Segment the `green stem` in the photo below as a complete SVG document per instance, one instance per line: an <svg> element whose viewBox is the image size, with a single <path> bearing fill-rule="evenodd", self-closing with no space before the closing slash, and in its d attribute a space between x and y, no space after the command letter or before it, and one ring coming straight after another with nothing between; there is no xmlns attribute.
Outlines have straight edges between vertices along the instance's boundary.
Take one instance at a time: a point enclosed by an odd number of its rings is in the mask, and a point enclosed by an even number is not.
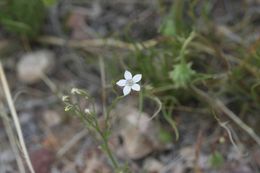
<svg viewBox="0 0 260 173"><path fill-rule="evenodd" d="M103 148L107 154L109 158L112 162L113 166L115 169L116 171L119 167L118 164L111 151L108 144L108 140L107 139L105 135L104 137L104 135L98 126L97 125L96 129L99 134L104 142Z"/></svg>
<svg viewBox="0 0 260 173"><path fill-rule="evenodd" d="M169 90L171 90L177 88L173 85L165 85L167 86L159 87L157 88L152 91L152 94L154 94L162 92Z"/></svg>
<svg viewBox="0 0 260 173"><path fill-rule="evenodd" d="M195 36L195 32L193 31L192 31L188 38L185 40L180 51L180 55L181 63L184 64L185 64L185 58L184 60L185 52L185 51L188 45L192 40Z"/></svg>
<svg viewBox="0 0 260 173"><path fill-rule="evenodd" d="M82 121L86 123L87 127L89 127L89 125L97 131L97 132L100 136L102 140L104 145L103 145L104 147L103 148L106 153L111 161L113 165L113 167L117 170L119 168L118 164L111 151L109 147L107 138L104 134L100 128L98 123L96 119L94 118L91 120L86 117L85 114L80 111L81 110L76 109L75 111L78 116L82 119Z"/></svg>

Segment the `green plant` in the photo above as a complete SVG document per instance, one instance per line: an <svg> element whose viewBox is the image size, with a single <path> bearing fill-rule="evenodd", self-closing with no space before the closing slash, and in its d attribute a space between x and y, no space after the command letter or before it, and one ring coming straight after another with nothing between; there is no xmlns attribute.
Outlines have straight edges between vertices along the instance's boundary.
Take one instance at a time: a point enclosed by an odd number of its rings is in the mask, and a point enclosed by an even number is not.
<svg viewBox="0 0 260 173"><path fill-rule="evenodd" d="M31 38L37 36L35 35L39 34L41 28L44 21L45 13L45 7L42 1L43 0L4 0L4 2L0 8L0 24L8 31L22 36L26 36Z"/></svg>
<svg viewBox="0 0 260 173"><path fill-rule="evenodd" d="M217 151L216 151L212 153L209 159L209 162L212 167L217 168L221 167L223 165L224 161L224 159L221 153Z"/></svg>
<svg viewBox="0 0 260 173"><path fill-rule="evenodd" d="M184 17L184 13L185 7L184 9L185 1L183 0L176 0L170 10L169 14L165 17L161 26L160 31L163 35L168 36L179 36L183 34L185 32L182 32L188 28L187 26L186 28L184 21L183 23Z"/></svg>
<svg viewBox="0 0 260 173"><path fill-rule="evenodd" d="M112 152L109 146L109 139L111 131L111 123L110 112L118 102L124 97L129 94L130 94L131 90L140 91L141 87L137 82L141 81L142 75L138 74L134 76L128 71L125 71L124 75L125 79L119 80L116 84L121 87L123 87L123 92L124 96L119 96L114 99L110 106L104 110L102 118L104 119L104 124L101 125L99 120L100 118L97 114L95 108L95 100L89 95L87 91L80 89L74 87L71 91L71 96L63 96L62 100L65 105L65 111L70 112L77 116L84 123L86 128L92 132L99 141L101 141L101 147L108 157L112 164L115 172L120 173L125 173L129 172L127 165L121 166ZM88 104L86 107L82 107L79 102L80 99L84 99Z"/></svg>
<svg viewBox="0 0 260 173"><path fill-rule="evenodd" d="M105 127L101 128L100 122L98 121L98 117L95 108L95 103L94 101L87 92L81 89L75 88L74 87L71 91L72 96L63 96L62 100L65 104L65 110L66 112L70 112L76 115L85 125L87 129L94 133L96 138L101 140L102 142L101 146L104 152L106 153L110 160L115 170L119 170L119 165L114 155L113 155L108 143L110 131L108 118L107 117L105 123ZM83 98L84 99L89 102L88 108L82 108L77 101L73 101L72 95L73 96L77 97L73 99L79 100Z"/></svg>

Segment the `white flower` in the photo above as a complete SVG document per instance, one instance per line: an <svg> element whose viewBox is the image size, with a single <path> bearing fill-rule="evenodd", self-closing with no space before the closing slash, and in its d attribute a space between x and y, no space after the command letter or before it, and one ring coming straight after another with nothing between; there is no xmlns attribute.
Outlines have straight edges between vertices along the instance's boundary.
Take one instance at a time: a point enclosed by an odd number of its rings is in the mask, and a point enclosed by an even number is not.
<svg viewBox="0 0 260 173"><path fill-rule="evenodd" d="M123 79L119 80L116 84L121 87L125 87L123 88L123 92L124 96L128 95L131 91L131 89L136 91L140 91L140 85L136 83L139 82L141 80L142 76L141 74L137 74L132 77L132 75L129 71L125 71L124 76L125 79Z"/></svg>
<svg viewBox="0 0 260 173"><path fill-rule="evenodd" d="M86 108L85 110L84 108L84 112L87 114L90 114L91 113L90 109Z"/></svg>

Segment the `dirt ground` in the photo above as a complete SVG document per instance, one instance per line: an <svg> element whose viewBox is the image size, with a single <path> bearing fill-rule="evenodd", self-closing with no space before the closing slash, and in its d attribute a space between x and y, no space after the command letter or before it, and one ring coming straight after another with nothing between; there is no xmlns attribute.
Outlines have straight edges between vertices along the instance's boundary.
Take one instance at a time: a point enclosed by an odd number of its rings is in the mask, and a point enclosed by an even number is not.
<svg viewBox="0 0 260 173"><path fill-rule="evenodd" d="M100 68L100 63L105 63L105 69L111 73L106 72L106 80L109 86L111 80L117 81L124 74L121 66L114 70L113 57L119 57L126 58L129 54L129 45L131 41L141 42L162 37L158 30L173 1L167 0L160 1L152 0L114 0L110 1L102 0L92 1L70 0L64 0L49 8L40 35L32 41L14 36L0 26L0 54L21 125L25 142L27 147L36 173L112 173L113 170L110 163L99 147L100 143L95 140L90 132L86 130L80 120L65 112L61 96L70 93L71 88L76 87L88 90L91 95L96 98L96 107L100 117L102 113L102 84ZM155 109L153 104L147 103L144 109L144 120L140 120L140 126L148 126L145 132L136 129L123 123L129 124L128 120L137 120L138 110L138 94L134 93L120 102L112 112L115 117L124 115L131 118L116 122L113 128L109 144L115 154L122 164L127 162L132 172L165 173L260 173L260 147L250 137L247 133L228 118L223 118L219 123L211 114L211 109L204 109L200 104L193 100L175 108L172 116L178 127L180 138L176 141L174 133L167 123L159 118L148 122L145 118L150 116ZM246 38L245 42L249 44L260 38L260 2L252 0L236 1L212 0L212 22L205 24L199 17L194 26L204 33L203 25L212 26L213 30L208 32L217 32L221 35L229 35L220 44L231 41L240 42L242 38ZM6 127L4 121L0 121L0 173L19 173L14 152L10 144L18 142L9 140ZM46 62L36 61L34 67L22 66L22 59L29 56L47 56ZM245 118L246 122L260 135L259 120L259 111L258 116ZM121 41L119 45L115 43L108 46L85 40L97 40L101 38L108 38ZM6 112L11 121L11 114L1 89L1 112ZM38 77L37 71L42 63L46 75ZM166 137L169 133L160 133L161 127L170 132L172 138ZM167 142L158 141L158 136L164 138L163 134L165 134ZM198 5L196 12L200 16L202 6ZM113 95L107 95L107 103L111 102ZM251 19L249 24L244 13ZM115 62L124 67L124 62ZM118 75L116 71L122 71L122 75ZM227 26L232 26L233 33ZM243 17L244 23L239 20Z"/></svg>

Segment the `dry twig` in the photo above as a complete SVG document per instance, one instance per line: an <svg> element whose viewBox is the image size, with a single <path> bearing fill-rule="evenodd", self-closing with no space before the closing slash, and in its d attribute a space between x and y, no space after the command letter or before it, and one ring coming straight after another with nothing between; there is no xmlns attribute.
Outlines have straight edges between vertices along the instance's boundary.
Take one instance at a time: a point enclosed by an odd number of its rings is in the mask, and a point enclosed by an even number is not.
<svg viewBox="0 0 260 173"><path fill-rule="evenodd" d="M104 62L103 57L99 57L99 64L101 79L102 95L102 109L103 113L106 117L106 119L108 118L106 106L106 88L105 90L106 84L105 68L105 66Z"/></svg>
<svg viewBox="0 0 260 173"><path fill-rule="evenodd" d="M214 99L210 97L207 93L201 90L194 86L191 86L192 90L198 95L211 105L216 111L220 111L226 115L233 121L249 135L260 147L260 138L254 131L254 130L245 123L229 109L224 105L222 101L218 99Z"/></svg>
<svg viewBox="0 0 260 173"><path fill-rule="evenodd" d="M127 43L119 40L111 39L99 39L79 40L67 40L57 37L47 36L43 36L38 39L38 41L41 43L54 45L59 46L65 46L65 45L72 48L80 48L85 49L89 47L99 47L106 46L120 48L129 50L133 50L132 51L137 49L141 50L145 48L153 47L153 46L157 45L158 41L158 40L153 39L145 41L145 42L133 44L131 43Z"/></svg>
<svg viewBox="0 0 260 173"><path fill-rule="evenodd" d="M11 145L12 150L14 153L16 160L18 168L20 173L26 173L25 171L25 167L24 167L22 159L19 153L19 150L16 144L16 137L11 125L10 120L7 114L4 109L4 106L2 102L0 102L0 117L2 117L4 126L5 127L8 138Z"/></svg>
<svg viewBox="0 0 260 173"><path fill-rule="evenodd" d="M7 102L13 119L16 131L18 136L19 142L21 146L21 149L28 167L31 173L35 173L30 159L29 156L24 140L23 135L19 121L18 117L13 101L8 84L3 68L1 61L0 64L0 75L1 81Z"/></svg>

